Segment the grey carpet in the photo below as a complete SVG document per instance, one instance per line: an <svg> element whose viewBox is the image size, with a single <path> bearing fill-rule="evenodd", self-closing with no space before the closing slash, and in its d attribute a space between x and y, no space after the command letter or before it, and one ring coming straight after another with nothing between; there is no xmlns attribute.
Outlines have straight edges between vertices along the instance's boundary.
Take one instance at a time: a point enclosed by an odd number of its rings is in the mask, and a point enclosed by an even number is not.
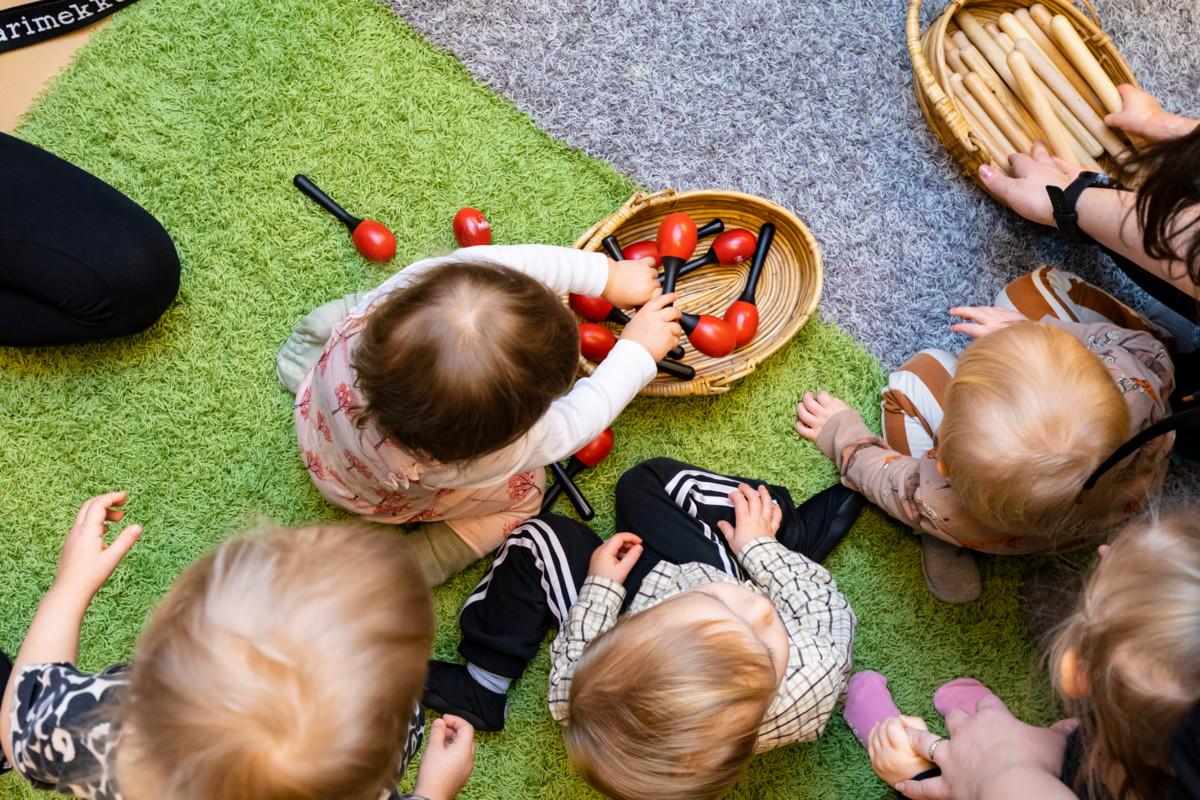
<svg viewBox="0 0 1200 800"><path fill-rule="evenodd" d="M898 0L839 2L736 0L724 4L647 0L388 0L397 14L437 45L455 55L481 82L512 100L550 134L612 163L649 189L730 187L774 199L804 219L820 242L826 269L823 311L892 369L921 347L963 348L966 338L948 332L949 306L988 303L1007 281L1044 262L1076 271L1139 308L1141 293L1095 250L1065 245L1050 231L1025 221L992 200L967 180L930 131L915 102L903 28L907 4ZM1110 0L1099 4L1103 24L1144 86L1171 110L1200 117L1200 7L1195 0ZM1172 470L1168 495L1200 496L1200 470ZM924 26L946 7L932 0L924 7Z"/></svg>
<svg viewBox="0 0 1200 800"><path fill-rule="evenodd" d="M930 132L915 103L902 26L907 5L897 0L818 2L754 0L724 4L642 0L390 0L397 13L433 42L451 52L479 79L529 113L543 129L594 156L604 158L649 188L730 187L768 197L794 210L812 228L821 245L827 271L823 311L891 368L925 345L959 350L965 341L947 331L947 307L988 302L1009 278L1047 260L1065 266L1133 300L1137 293L1093 252L1071 249L997 205L965 179ZM1195 0L1109 0L1100 7L1105 25L1143 84L1177 111L1200 113L1200 17ZM946 6L929 0L926 21Z"/></svg>

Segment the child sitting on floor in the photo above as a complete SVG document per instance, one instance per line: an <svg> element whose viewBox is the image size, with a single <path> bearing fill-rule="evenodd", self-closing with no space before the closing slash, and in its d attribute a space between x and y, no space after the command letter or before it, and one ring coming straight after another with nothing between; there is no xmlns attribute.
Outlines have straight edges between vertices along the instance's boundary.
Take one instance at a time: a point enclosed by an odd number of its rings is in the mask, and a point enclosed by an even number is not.
<svg viewBox="0 0 1200 800"><path fill-rule="evenodd" d="M1169 415L1175 373L1163 341L1170 341L1167 333L1099 289L1070 274L1044 267L1009 284L993 307L951 309L951 314L969 320L950 329L976 337L959 359L944 351L924 350L891 375L882 399L884 438L873 436L856 412L828 393L806 393L797 408L797 431L837 463L843 482L922 534L922 561L927 583L936 596L949 602L968 602L981 593L977 566L964 548L997 554L1045 553L1083 547L1098 540L1161 489L1174 434L1163 435L1107 474L1091 492L1080 492L1092 471L1131 435Z"/></svg>
<svg viewBox="0 0 1200 800"><path fill-rule="evenodd" d="M848 530L865 501L842 486L834 486L796 508L785 488L718 475L668 459L653 459L625 473L617 486L616 519L619 532L604 543L585 525L552 514L529 519L509 537L462 611L460 652L467 665L433 662L424 700L432 709L458 714L485 731L503 727L507 686L522 674L550 627L560 628L552 648L549 703L552 716L564 725L567 753L572 763L596 789L612 797L701 800L721 795L755 753L821 735L843 691L850 667L855 617L828 572L819 565Z"/></svg>
<svg viewBox="0 0 1200 800"><path fill-rule="evenodd" d="M394 545L393 536L342 525L315 526L294 532L280 529L229 541L185 571L159 605L140 638L131 664L89 674L75 667L81 622L90 601L140 535L140 526L130 525L106 546L106 523L121 520L124 491L92 498L83 505L64 544L53 586L43 599L17 657L0 706L0 742L13 767L35 785L92 800L322 800L376 800L394 788L397 777L420 747L424 722L419 700L433 633L432 603L413 559ZM473 761L473 731L468 723L447 716L434 724L416 782L416 794L429 800L450 800L466 782Z"/></svg>
<svg viewBox="0 0 1200 800"><path fill-rule="evenodd" d="M324 305L304 319L279 356L279 375L296 397L295 420L302 455L315 484L330 502L372 521L394 524L446 522L424 526L405 541L420 563L429 585L438 584L497 547L512 528L539 510L546 465L567 457L601 433L656 373L655 362L676 345L681 330L671 296L658 296L657 272L649 259L614 263L602 254L550 246L477 246L409 266L371 292ZM642 306L609 355L591 377L575 382L579 352L579 328L560 296L568 292L603 296L618 307Z"/></svg>
<svg viewBox="0 0 1200 800"><path fill-rule="evenodd" d="M1056 687L1069 713L1081 722L1068 740L1061 778L1081 797L1092 799L1156 800L1163 796L1173 773L1168 766L1173 734L1200 698L1200 524L1195 507L1166 516L1131 522L1103 552L1074 610L1058 631L1051 655ZM906 729L926 730L923 719L900 716L889 694L886 679L874 672L860 672L851 677L845 710L846 719L861 742L868 747L875 772L890 785L934 776L937 741L916 750ZM992 694L976 680L958 679L936 691L933 704L944 717L956 708L973 715L982 700Z"/></svg>

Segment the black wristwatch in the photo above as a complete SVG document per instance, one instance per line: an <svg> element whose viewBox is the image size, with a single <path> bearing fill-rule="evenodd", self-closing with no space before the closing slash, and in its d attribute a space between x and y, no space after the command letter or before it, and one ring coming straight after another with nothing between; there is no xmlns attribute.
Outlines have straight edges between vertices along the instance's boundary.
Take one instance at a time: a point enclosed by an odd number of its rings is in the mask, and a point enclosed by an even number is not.
<svg viewBox="0 0 1200 800"><path fill-rule="evenodd" d="M1118 182L1106 175L1094 172L1084 171L1065 189L1052 185L1045 186L1052 205L1053 216L1059 230L1070 243L1090 243L1094 241L1078 227L1077 200L1084 190L1095 187L1115 189L1121 187Z"/></svg>

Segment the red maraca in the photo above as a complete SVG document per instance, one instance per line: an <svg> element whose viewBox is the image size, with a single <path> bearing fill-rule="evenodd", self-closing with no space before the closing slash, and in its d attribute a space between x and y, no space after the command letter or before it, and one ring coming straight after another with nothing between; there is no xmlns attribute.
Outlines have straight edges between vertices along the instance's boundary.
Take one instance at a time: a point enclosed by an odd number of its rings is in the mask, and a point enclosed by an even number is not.
<svg viewBox="0 0 1200 800"><path fill-rule="evenodd" d="M720 358L730 354L736 348L736 335L733 327L721 319L711 315L697 315L682 313L680 320L681 326L695 349L705 355L715 358Z"/></svg>
<svg viewBox="0 0 1200 800"><path fill-rule="evenodd" d="M556 482L547 489L541 507L541 513L547 513L561 493L565 491L582 520L589 520L594 516L594 512L580 490L575 486L573 479L581 473L584 468L593 468L606 458L612 450L614 439L612 428L606 428L598 437L585 445L571 457L565 469L556 462L549 465L556 478Z"/></svg>
<svg viewBox="0 0 1200 800"><path fill-rule="evenodd" d="M602 240L602 247L613 261L619 261L650 256L649 252L643 256L632 256L624 252L615 235L609 235ZM594 321L605 319L616 322L623 325L629 322L629 317L618 309L613 308L609 305L610 311L606 311L605 316L598 319L585 313L575 306L573 299L572 306L581 316ZM682 346L678 346L667 352L670 359L682 359L685 354ZM651 242L643 243L654 249L653 257L658 265L657 251L656 246ZM723 227L721 220L716 220L705 227L718 226ZM589 304L589 311L599 311L599 306L595 304ZM668 369L669 374L677 374Z"/></svg>
<svg viewBox="0 0 1200 800"><path fill-rule="evenodd" d="M697 229L695 223L686 213L674 212L666 216L660 224L656 240L657 249L662 259L665 273L663 284L665 294L674 291L679 270L692 255L697 241Z"/></svg>
<svg viewBox="0 0 1200 800"><path fill-rule="evenodd" d="M636 242L624 247L625 258L632 260L650 257L654 259L656 267L662 267L662 261L658 252L657 245L654 241L645 240ZM701 238L722 233L724 226L722 219L715 219L698 229L696 238ZM608 236L601 244L611 241L616 242L616 236Z"/></svg>
<svg viewBox="0 0 1200 800"><path fill-rule="evenodd" d="M298 189L332 214L347 227L351 233L354 246L365 258L375 261L388 261L394 256L396 249L396 241L394 235L383 225L376 221L357 218L347 212L304 175L299 174L294 177L293 182Z"/></svg>
<svg viewBox="0 0 1200 800"><path fill-rule="evenodd" d="M680 278L697 270L710 265L719 264L727 266L739 263L751 257L755 251L756 241L754 234L745 229L735 228L724 232L715 239L706 254L685 264L680 270L677 277Z"/></svg>
<svg viewBox="0 0 1200 800"><path fill-rule="evenodd" d="M455 238L459 245L463 247L491 244L491 233L490 224L486 218L478 209L467 207L459 210L454 218L453 227Z"/></svg>
<svg viewBox="0 0 1200 800"><path fill-rule="evenodd" d="M592 322L584 322L579 325L581 355L597 364L606 358L616 344L616 337L608 327ZM688 365L664 359L656 362L658 370L683 380L692 380L695 376L695 370Z"/></svg>
<svg viewBox="0 0 1200 800"><path fill-rule="evenodd" d="M736 347L742 347L753 339L758 329L759 315L755 300L755 293L775 232L774 223L766 222L760 229L756 246L744 290L737 300L725 311L724 320L732 326L736 335Z"/></svg>

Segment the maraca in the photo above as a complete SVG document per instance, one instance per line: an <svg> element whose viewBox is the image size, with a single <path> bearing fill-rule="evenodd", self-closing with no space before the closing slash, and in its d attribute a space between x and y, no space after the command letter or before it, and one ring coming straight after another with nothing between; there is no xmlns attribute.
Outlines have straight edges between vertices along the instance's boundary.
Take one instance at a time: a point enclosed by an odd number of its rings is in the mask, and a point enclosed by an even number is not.
<svg viewBox="0 0 1200 800"><path fill-rule="evenodd" d="M736 228L724 232L715 239L706 254L685 264L678 272L678 279L706 266L717 264L728 266L739 263L751 257L755 251L756 239L754 234L744 229Z"/></svg>
<svg viewBox="0 0 1200 800"><path fill-rule="evenodd" d="M662 261L659 255L656 242L648 240L642 240L624 247L624 258L632 260L650 257L654 259L656 267L662 267ZM723 221L719 218L711 221L697 230L697 238L704 238L708 236L722 233L724 229ZM611 235L602 240L602 244L611 256L612 252L608 245L610 241L616 243L618 239Z"/></svg>
<svg viewBox="0 0 1200 800"><path fill-rule="evenodd" d="M724 320L734 329L737 347L742 347L753 339L758 329L759 315L755 300L756 287L761 275L775 232L774 223L766 222L760 229L756 246L744 290L737 300L729 306L724 315Z"/></svg>
<svg viewBox="0 0 1200 800"><path fill-rule="evenodd" d="M583 317L595 321L600 321L606 319L623 325L629 323L629 317L618 309L612 308L611 304L603 317L598 318L588 315L576 307L572 296L572 308ZM619 262L633 257L623 252L618 240L613 234L602 239L602 246L611 259ZM685 353L680 345L667 352L668 357L675 359L682 359ZM591 302L589 310L599 311L598 305ZM720 220L716 220L708 226L717 225L723 226ZM654 247L653 243L647 242L645 244ZM654 254L657 263L657 249ZM603 298L589 298L594 300ZM614 314L621 318L614 318Z"/></svg>
<svg viewBox="0 0 1200 800"><path fill-rule="evenodd" d="M663 284L664 292L669 293L674 291L679 270L691 256L695 248L697 240L697 229L695 223L686 213L674 212L666 216L660 224L656 240L657 249L662 259L665 273Z"/></svg>
<svg viewBox="0 0 1200 800"><path fill-rule="evenodd" d="M565 469L556 462L549 465L557 481L547 489L541 507L541 513L547 513L562 492L565 491L582 520L589 520L594 516L594 512L581 492L573 482L573 478L582 472L584 468L593 468L606 458L612 450L614 438L611 427L605 429L598 437L585 445L571 457Z"/></svg>
<svg viewBox="0 0 1200 800"><path fill-rule="evenodd" d="M680 319L681 326L695 349L705 355L715 358L720 358L729 354L735 349L737 342L734 328L723 320L711 315L698 315L683 313Z"/></svg>
<svg viewBox="0 0 1200 800"><path fill-rule="evenodd" d="M292 181L297 188L341 221L351 233L354 246L365 258L375 261L386 261L392 258L396 251L396 241L394 235L383 225L376 221L357 218L350 214L327 195L308 178L302 174L297 174Z"/></svg>
<svg viewBox="0 0 1200 800"><path fill-rule="evenodd" d="M455 238L459 245L463 247L491 244L491 233L490 224L486 218L478 209L467 207L459 210L455 216L453 226Z"/></svg>
<svg viewBox="0 0 1200 800"><path fill-rule="evenodd" d="M589 360L598 363L604 360L616 344L616 338L610 329L593 322L584 322L579 325L581 355ZM682 380L692 380L695 376L695 371L691 366L666 359L655 362L658 370Z"/></svg>

